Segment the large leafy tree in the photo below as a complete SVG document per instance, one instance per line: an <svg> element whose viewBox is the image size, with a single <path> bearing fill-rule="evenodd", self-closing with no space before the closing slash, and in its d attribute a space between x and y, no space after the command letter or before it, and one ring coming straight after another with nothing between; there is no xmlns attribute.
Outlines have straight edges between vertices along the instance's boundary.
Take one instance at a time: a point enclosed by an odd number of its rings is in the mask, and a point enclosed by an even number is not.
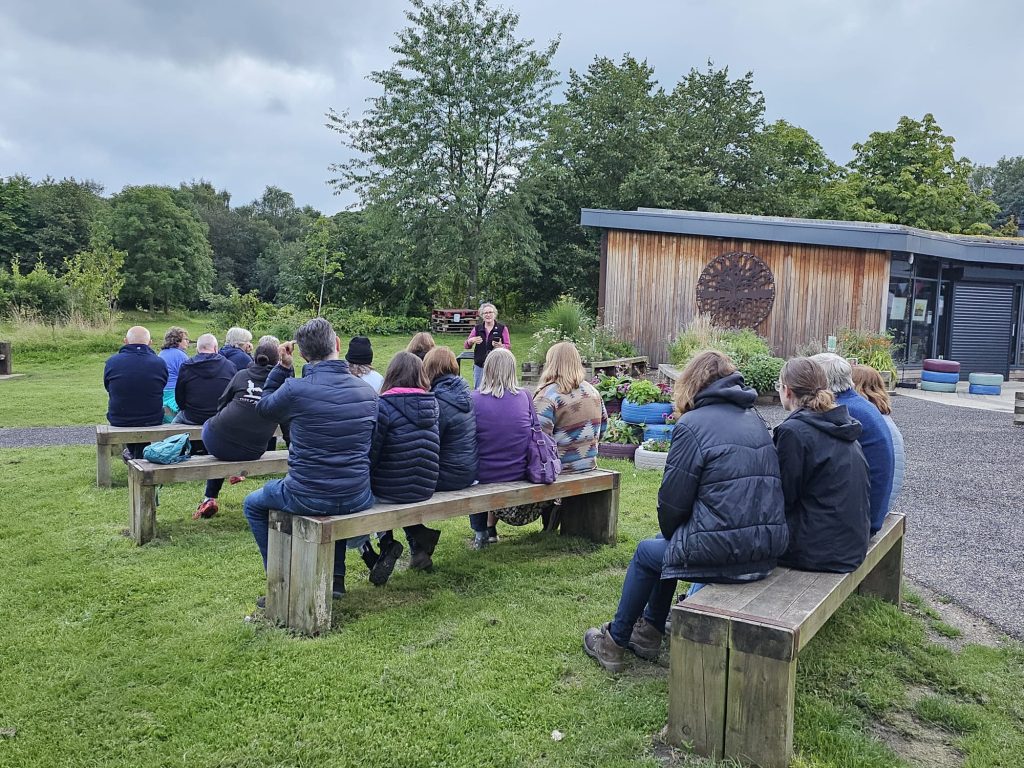
<svg viewBox="0 0 1024 768"><path fill-rule="evenodd" d="M110 227L113 248L127 252L124 265L125 283L120 294L123 303L167 309L173 306L191 305L210 288L213 275L212 253L206 235L206 226L192 207L179 205L172 189L156 186L129 186L113 198Z"/></svg>
<svg viewBox="0 0 1024 768"><path fill-rule="evenodd" d="M62 270L66 259L89 248L93 224L98 214L105 207L105 201L101 198L102 186L92 181L78 181L71 177L59 181L47 178L32 187L29 199L33 222L32 242L34 252L51 271Z"/></svg>
<svg viewBox="0 0 1024 768"><path fill-rule="evenodd" d="M957 158L954 151L955 139L945 134L931 114L925 114L921 121L904 116L893 131L873 132L865 142L852 145L856 155L850 164L850 182L857 187L862 198L870 198L872 207L897 223L940 231L956 233L984 231L999 209L989 198L987 190L973 190L971 181L973 166L967 158Z"/></svg>
<svg viewBox="0 0 1024 768"><path fill-rule="evenodd" d="M974 179L978 187L991 190L992 201L998 206L999 210L994 222L996 226L1004 227L1008 224L1010 230L1024 222L1024 156L1007 157L1003 156L994 166L981 166L976 169Z"/></svg>
<svg viewBox="0 0 1024 768"><path fill-rule="evenodd" d="M28 177L21 175L14 175L0 179L0 266L10 266L14 260L32 253L31 234L33 227L31 219L31 208L29 200L33 186Z"/></svg>
<svg viewBox="0 0 1024 768"><path fill-rule="evenodd" d="M339 132L356 155L353 159L330 166L336 188L356 190L365 205L385 206L394 211L413 250L405 252L413 262L396 266L424 271L436 300L458 302L480 298L481 265L492 256L491 246L503 238L493 230L508 224L509 203L536 143L543 137L544 120L557 73L549 66L558 41L537 51L532 40L516 37L517 14L488 7L485 0L414 0L406 15L410 25L399 32L393 50L398 59L393 66L368 76L381 90L361 119L353 121L333 110L328 113L328 127Z"/></svg>

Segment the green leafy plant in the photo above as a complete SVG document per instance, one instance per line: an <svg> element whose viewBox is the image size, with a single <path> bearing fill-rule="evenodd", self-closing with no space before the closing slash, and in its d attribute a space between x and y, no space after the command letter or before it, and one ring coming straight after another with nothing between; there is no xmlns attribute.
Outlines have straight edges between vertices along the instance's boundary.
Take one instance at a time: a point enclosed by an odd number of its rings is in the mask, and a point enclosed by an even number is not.
<svg viewBox="0 0 1024 768"><path fill-rule="evenodd" d="M612 328L598 324L595 318L579 300L571 296L563 296L537 317L541 327L533 336L534 342L526 356L528 360L543 364L550 346L562 341L570 341L575 344L583 359L589 362L635 356L635 348L628 342L618 338Z"/></svg>
<svg viewBox="0 0 1024 768"><path fill-rule="evenodd" d="M892 337L886 334L880 334L854 329L844 328L837 331L837 351L841 356L849 358L856 358L860 364L867 365L882 373L888 372L893 382L897 377L897 370L893 355L894 351Z"/></svg>
<svg viewBox="0 0 1024 768"><path fill-rule="evenodd" d="M750 329L725 329L715 326L708 315L698 315L679 333L669 348L670 359L675 365L683 366L698 352L710 349L721 351L729 356L743 376L745 383L765 395L773 390L784 360L773 356L768 341Z"/></svg>
<svg viewBox="0 0 1024 768"><path fill-rule="evenodd" d="M601 442L634 445L640 444L640 428L635 425L629 424L618 418L610 418L608 422L608 426Z"/></svg>
<svg viewBox="0 0 1024 768"><path fill-rule="evenodd" d="M641 447L648 451L662 453L668 453L671 444L669 440L654 439L644 441Z"/></svg>
<svg viewBox="0 0 1024 768"><path fill-rule="evenodd" d="M781 358L770 356L758 356L745 361L739 368L747 385L755 389L760 394L771 393L774 389L785 361Z"/></svg>
<svg viewBox="0 0 1024 768"><path fill-rule="evenodd" d="M625 399L636 405L645 405L653 403L666 403L671 402L672 393L671 388L666 385L658 385L646 380L639 380L632 383L626 396Z"/></svg>
<svg viewBox="0 0 1024 768"><path fill-rule="evenodd" d="M601 374L590 380L605 403L614 400L623 399L628 392L632 383L632 378L625 376L609 376Z"/></svg>

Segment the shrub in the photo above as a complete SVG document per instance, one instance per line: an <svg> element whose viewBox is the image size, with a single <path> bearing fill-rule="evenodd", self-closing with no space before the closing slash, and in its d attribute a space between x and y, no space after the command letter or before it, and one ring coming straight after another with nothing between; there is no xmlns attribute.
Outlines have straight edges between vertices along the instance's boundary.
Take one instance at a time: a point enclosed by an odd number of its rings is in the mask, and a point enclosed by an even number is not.
<svg viewBox="0 0 1024 768"><path fill-rule="evenodd" d="M848 358L857 358L859 363L870 366L881 372L888 372L894 382L897 377L896 365L893 356L893 341L892 336L847 328L842 328L837 333L837 353Z"/></svg>
<svg viewBox="0 0 1024 768"><path fill-rule="evenodd" d="M570 296L562 296L538 317L541 329L533 334L534 341L525 359L542 364L550 347L559 342L568 340L574 343L585 361L595 361L635 356L635 348L628 342L618 338L612 328L597 324L596 320L578 300Z"/></svg>
<svg viewBox="0 0 1024 768"><path fill-rule="evenodd" d="M341 336L370 335L391 335L405 333L414 333L427 330L429 323L425 319L401 316L379 316L364 310L352 310L332 308L325 311L324 315L331 323L337 333Z"/></svg>
<svg viewBox="0 0 1024 768"><path fill-rule="evenodd" d="M677 336L668 349L672 363L683 367L696 353L709 349L714 349L729 355L743 376L745 383L763 394L769 393L773 390L784 360L773 356L768 341L750 329L729 330L716 327L712 324L708 315L697 315Z"/></svg>
<svg viewBox="0 0 1024 768"><path fill-rule="evenodd" d="M627 394L632 383L632 378L625 376L609 376L602 374L591 379L592 383L605 402L618 399L623 399Z"/></svg>
<svg viewBox="0 0 1024 768"><path fill-rule="evenodd" d="M632 383L626 396L627 400L636 405L644 405L654 403L667 403L671 401L672 391L668 385L660 384L655 384L646 380L639 380Z"/></svg>
<svg viewBox="0 0 1024 768"><path fill-rule="evenodd" d="M666 453L670 450L671 444L669 440L660 440L651 439L643 442L642 446L646 451Z"/></svg>
<svg viewBox="0 0 1024 768"><path fill-rule="evenodd" d="M755 389L760 394L768 394L774 390L782 368L785 362L782 358L774 357L769 355L751 358L745 361L739 368L747 385Z"/></svg>
<svg viewBox="0 0 1024 768"><path fill-rule="evenodd" d="M40 260L28 274L21 274L19 262L16 258L12 263L9 271L0 269L0 309L5 314L17 320L31 320L42 321L53 324L64 322L70 317L70 294L67 284L60 278L45 267Z"/></svg>

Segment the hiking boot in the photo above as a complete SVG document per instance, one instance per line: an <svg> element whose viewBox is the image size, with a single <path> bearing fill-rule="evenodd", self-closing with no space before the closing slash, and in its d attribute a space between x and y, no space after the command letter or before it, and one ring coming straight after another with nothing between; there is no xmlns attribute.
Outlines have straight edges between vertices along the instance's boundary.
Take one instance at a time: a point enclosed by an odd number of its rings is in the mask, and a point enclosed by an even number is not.
<svg viewBox="0 0 1024 768"><path fill-rule="evenodd" d="M471 548L478 551L487 547L490 542L487 532L475 532L474 537L471 543Z"/></svg>
<svg viewBox="0 0 1024 768"><path fill-rule="evenodd" d="M404 549L401 543L390 538L381 542L381 551L369 574L369 580L375 586L383 586L387 582L395 567Z"/></svg>
<svg viewBox="0 0 1024 768"><path fill-rule="evenodd" d="M649 661L657 661L660 656L664 634L642 617L634 625L628 646L637 656Z"/></svg>
<svg viewBox="0 0 1024 768"><path fill-rule="evenodd" d="M344 577L335 576L333 580L332 593L332 599L338 599L343 597L346 591L344 584Z"/></svg>
<svg viewBox="0 0 1024 768"><path fill-rule="evenodd" d="M198 506L192 517L193 520L197 520L201 518L206 519L212 518L218 511L219 507L216 499L210 498L206 498Z"/></svg>
<svg viewBox="0 0 1024 768"><path fill-rule="evenodd" d="M368 540L360 546L360 556L367 568L372 571L372 570L380 559L380 555L374 550L372 545Z"/></svg>
<svg viewBox="0 0 1024 768"><path fill-rule="evenodd" d="M488 527L486 534L487 536L487 543L492 544L498 543L500 539L495 526Z"/></svg>
<svg viewBox="0 0 1024 768"><path fill-rule="evenodd" d="M431 555L426 552L421 550L413 553L410 559L409 568L413 570L419 570L428 572L432 570L433 565Z"/></svg>
<svg viewBox="0 0 1024 768"><path fill-rule="evenodd" d="M431 529L422 525L415 535L415 550L426 554L428 558L432 556L441 535L441 531L436 529Z"/></svg>
<svg viewBox="0 0 1024 768"><path fill-rule="evenodd" d="M236 475L228 478L228 482L232 485L240 483L245 481L246 477L243 475Z"/></svg>
<svg viewBox="0 0 1024 768"><path fill-rule="evenodd" d="M584 651L599 663L603 668L612 673L619 673L622 669L624 664L623 659L625 649L614 642L610 634L610 623L606 623L599 628L591 628L586 631L583 641Z"/></svg>

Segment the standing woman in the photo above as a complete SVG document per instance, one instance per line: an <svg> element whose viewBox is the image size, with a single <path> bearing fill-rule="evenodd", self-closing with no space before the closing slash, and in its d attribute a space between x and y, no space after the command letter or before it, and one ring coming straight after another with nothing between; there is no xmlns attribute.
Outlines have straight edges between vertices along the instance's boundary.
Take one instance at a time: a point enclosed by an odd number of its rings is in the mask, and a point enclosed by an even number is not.
<svg viewBox="0 0 1024 768"><path fill-rule="evenodd" d="M803 570L845 573L852 572L863 562L869 544L871 519L870 484L868 466L858 439L862 432L862 425L851 417L846 405L836 405L823 369L810 358L793 358L784 365L780 374L779 389L782 405L792 414L775 429L774 439L778 453L789 534L789 548L779 563Z"/></svg>
<svg viewBox="0 0 1024 768"><path fill-rule="evenodd" d="M903 485L906 471L905 449L904 440L892 417L891 399L879 372L870 366L853 365L853 378L855 390L876 407L882 415L890 431L894 448L894 465L892 489L889 507L891 512Z"/></svg>
<svg viewBox="0 0 1024 768"><path fill-rule="evenodd" d="M758 393L746 385L729 357L719 351L705 351L694 356L677 379L674 404L679 412L658 497L658 519L661 535L640 542L628 568L615 620L585 633L584 651L610 672L620 672L626 647L643 659L658 660L677 578L698 583L741 583L765 579L787 548L788 537L778 459L768 428L753 408Z"/></svg>
<svg viewBox="0 0 1024 768"><path fill-rule="evenodd" d="M479 389L483 374L484 363L490 352L496 349L510 349L511 343L507 326L497 322L497 310L494 304L487 302L481 305L479 311L480 320L464 343L464 349L474 349L474 389Z"/></svg>
<svg viewBox="0 0 1024 768"><path fill-rule="evenodd" d="M190 342L186 330L180 327L172 326L165 334L163 345L159 354L166 364L168 375L167 383L163 391L164 423L170 423L178 413L179 409L175 397L175 390L180 366L190 358L187 352Z"/></svg>

